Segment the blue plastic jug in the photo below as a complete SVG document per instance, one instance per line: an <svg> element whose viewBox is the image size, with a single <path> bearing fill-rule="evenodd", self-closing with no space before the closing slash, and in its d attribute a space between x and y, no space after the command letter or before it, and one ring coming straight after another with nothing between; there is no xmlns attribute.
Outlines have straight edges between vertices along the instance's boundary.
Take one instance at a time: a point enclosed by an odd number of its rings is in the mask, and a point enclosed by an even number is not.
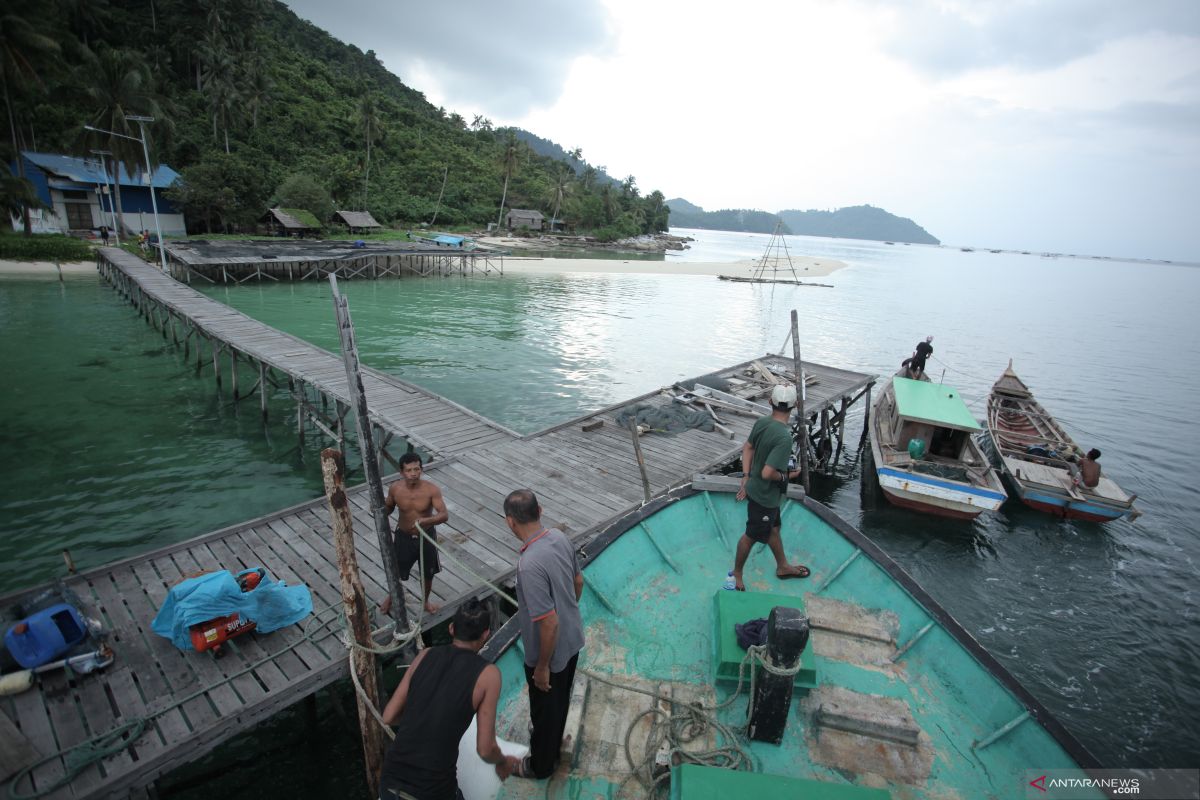
<svg viewBox="0 0 1200 800"><path fill-rule="evenodd" d="M14 659L24 668L33 669L56 659L87 637L88 630L86 622L74 607L65 603L60 603L33 614L10 628L4 638L5 646Z"/></svg>

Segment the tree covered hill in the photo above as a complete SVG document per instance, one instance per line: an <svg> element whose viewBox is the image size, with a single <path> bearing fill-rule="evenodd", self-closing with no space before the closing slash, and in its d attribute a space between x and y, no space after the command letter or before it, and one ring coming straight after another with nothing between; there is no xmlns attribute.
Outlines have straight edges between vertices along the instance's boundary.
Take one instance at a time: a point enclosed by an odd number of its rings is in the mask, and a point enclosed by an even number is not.
<svg viewBox="0 0 1200 800"><path fill-rule="evenodd" d="M779 211L779 215L796 234L842 238L906 242L922 244L941 244L938 240L910 219L896 216L882 209L868 205L841 208L834 211L810 210L806 211L792 210Z"/></svg>
<svg viewBox="0 0 1200 800"><path fill-rule="evenodd" d="M245 230L272 203L308 208L319 215L333 207L370 210L381 221L477 224L498 220L502 207L536 208L575 227L612 238L667 229L667 210L660 191L642 196L632 175L617 184L586 163L578 149L564 158L536 153L516 129L495 128L485 117L465 118L434 105L385 69L374 53L341 43L274 0L46 0L6 4L0 15L0 69L10 122L6 162L19 149L86 154L91 148L108 149L130 164L142 161L138 142L84 131L85 124L136 137L138 126L125 115L151 115L152 157L181 171L184 183L173 194L194 230ZM20 205L19 177L2 185L7 206Z"/></svg>
<svg viewBox="0 0 1200 800"><path fill-rule="evenodd" d="M746 232L773 233L781 221L777 215L762 211L745 209L729 209L707 212L702 208L682 199L678 198L667 201L667 205L670 209L670 224L675 227ZM787 234L793 233L784 224L780 232Z"/></svg>
<svg viewBox="0 0 1200 800"><path fill-rule="evenodd" d="M940 244L938 240L910 219L899 217L879 208L868 205L848 207L832 211L811 210L807 211L786 210L773 214L759 211L729 210L706 212L700 207L679 198L666 201L671 211L670 220L671 226L719 230L772 233L777 222L783 222L781 232L789 234L886 241L894 241L929 244Z"/></svg>

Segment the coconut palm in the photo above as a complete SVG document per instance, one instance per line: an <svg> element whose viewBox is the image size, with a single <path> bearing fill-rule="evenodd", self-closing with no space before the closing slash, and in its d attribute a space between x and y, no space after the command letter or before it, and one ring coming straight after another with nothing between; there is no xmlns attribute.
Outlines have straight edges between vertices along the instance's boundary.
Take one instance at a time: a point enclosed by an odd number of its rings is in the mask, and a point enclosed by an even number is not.
<svg viewBox="0 0 1200 800"><path fill-rule="evenodd" d="M123 220L123 213L120 186L122 164L128 171L143 161L139 127L125 118L128 114L152 116L162 124L166 122L157 96L153 90L148 68L139 53L106 47L97 54L91 54L79 70L77 80L85 100L94 109L89 118L90 125L108 132L92 132L85 137L86 146L109 150L118 166L115 190L118 224Z"/></svg>
<svg viewBox="0 0 1200 800"><path fill-rule="evenodd" d="M259 58L248 61L245 67L242 95L244 99L246 108L250 111L252 127L257 128L257 119L260 109L270 101L270 93L274 88L273 82L265 71L265 66Z"/></svg>
<svg viewBox="0 0 1200 800"><path fill-rule="evenodd" d="M362 209L366 210L368 201L369 177L372 145L382 137L382 123L377 101L373 93L367 91L360 97L357 109L357 120L361 135L364 137L366 145L365 151L366 155L364 175L364 191Z"/></svg>
<svg viewBox="0 0 1200 800"><path fill-rule="evenodd" d="M6 5L4 11L0 13L0 78L10 130L11 144L17 165L19 179L25 179L24 166L17 134L17 124L12 101L14 91L21 85L42 86L39 67L44 60L60 51L59 45L52 39L38 32L23 13L24 9ZM31 234L29 204L24 204L21 211L24 234Z"/></svg>
<svg viewBox="0 0 1200 800"><path fill-rule="evenodd" d="M557 221L563 198L571 193L573 185L574 173L570 166L565 163L560 162L559 167L556 171L554 185L552 189L552 194L555 200L554 211L552 215L552 219Z"/></svg>
<svg viewBox="0 0 1200 800"><path fill-rule="evenodd" d="M497 225L498 229L503 226L504 211L507 195L507 190L510 178L518 166L520 153L519 145L514 132L510 130L507 135L502 156L502 163L504 171L504 186Z"/></svg>

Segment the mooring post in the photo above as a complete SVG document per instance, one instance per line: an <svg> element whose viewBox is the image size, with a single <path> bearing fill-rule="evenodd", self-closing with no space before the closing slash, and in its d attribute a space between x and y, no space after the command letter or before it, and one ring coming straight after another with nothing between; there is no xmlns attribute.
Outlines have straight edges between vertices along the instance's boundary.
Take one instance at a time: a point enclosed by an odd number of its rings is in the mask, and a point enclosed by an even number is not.
<svg viewBox="0 0 1200 800"><path fill-rule="evenodd" d="M840 409L835 426L837 434L837 447L833 462L831 471L835 473L843 450L846 420L849 404L849 399L844 396L841 398Z"/></svg>
<svg viewBox="0 0 1200 800"><path fill-rule="evenodd" d="M861 452L865 445L869 430L869 426L871 411L871 392L873 384L868 384L865 391L864 404L864 422L859 444L858 445L858 451Z"/></svg>
<svg viewBox="0 0 1200 800"><path fill-rule="evenodd" d="M808 422L805 410L805 383L802 366L801 355L798 333L798 313L794 308L791 312L791 335L797 396L797 411L801 433L801 479L806 495L810 493L809 440L808 433Z"/></svg>
<svg viewBox="0 0 1200 800"><path fill-rule="evenodd" d="M367 603L358 568L353 538L353 519L344 488L344 458L341 452L327 447L321 453L321 464L326 496L332 522L343 604L353 643L365 646L373 646ZM350 666L362 691L355 694L361 733L368 789L371 797L377 797L385 744L382 730L370 710L380 708L374 654L351 645Z"/></svg>
<svg viewBox="0 0 1200 800"><path fill-rule="evenodd" d="M651 495L651 490L646 468L645 462L641 448L636 417L630 418L630 427L635 455L641 478L643 489L645 502L649 502Z"/></svg>
<svg viewBox="0 0 1200 800"><path fill-rule="evenodd" d="M339 293L336 276L331 273L329 279L333 304L340 336L347 379L356 420L359 448L366 478L366 485L369 504L375 524L385 581L391 600L391 611L399 627L407 629L408 621L403 590L393 569L391 533L384 505L383 489L373 439L367 401L363 387L353 325L346 298Z"/></svg>

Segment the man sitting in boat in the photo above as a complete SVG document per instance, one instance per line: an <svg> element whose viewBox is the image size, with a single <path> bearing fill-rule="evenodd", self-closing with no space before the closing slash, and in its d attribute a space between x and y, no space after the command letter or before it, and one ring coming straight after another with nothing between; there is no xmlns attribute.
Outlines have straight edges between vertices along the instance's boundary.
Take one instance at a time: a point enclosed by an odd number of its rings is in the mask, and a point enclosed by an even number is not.
<svg viewBox="0 0 1200 800"><path fill-rule="evenodd" d="M1075 485L1082 485L1089 488L1095 488L1099 483L1101 475L1101 467L1098 462L1102 452L1093 447L1089 452L1070 468Z"/></svg>
<svg viewBox="0 0 1200 800"><path fill-rule="evenodd" d="M802 565L790 565L787 561L780 535L780 508L789 481L800 476L800 469L788 469L792 451L792 436L788 425L792 408L796 405L797 395L795 386L776 385L771 394L772 414L761 418L754 425L742 453L743 474L737 500L748 500L746 532L738 542L733 573L736 590L744 591L743 568L754 543L766 543L774 555L777 567L776 574L780 579L808 577L809 569Z"/></svg>

